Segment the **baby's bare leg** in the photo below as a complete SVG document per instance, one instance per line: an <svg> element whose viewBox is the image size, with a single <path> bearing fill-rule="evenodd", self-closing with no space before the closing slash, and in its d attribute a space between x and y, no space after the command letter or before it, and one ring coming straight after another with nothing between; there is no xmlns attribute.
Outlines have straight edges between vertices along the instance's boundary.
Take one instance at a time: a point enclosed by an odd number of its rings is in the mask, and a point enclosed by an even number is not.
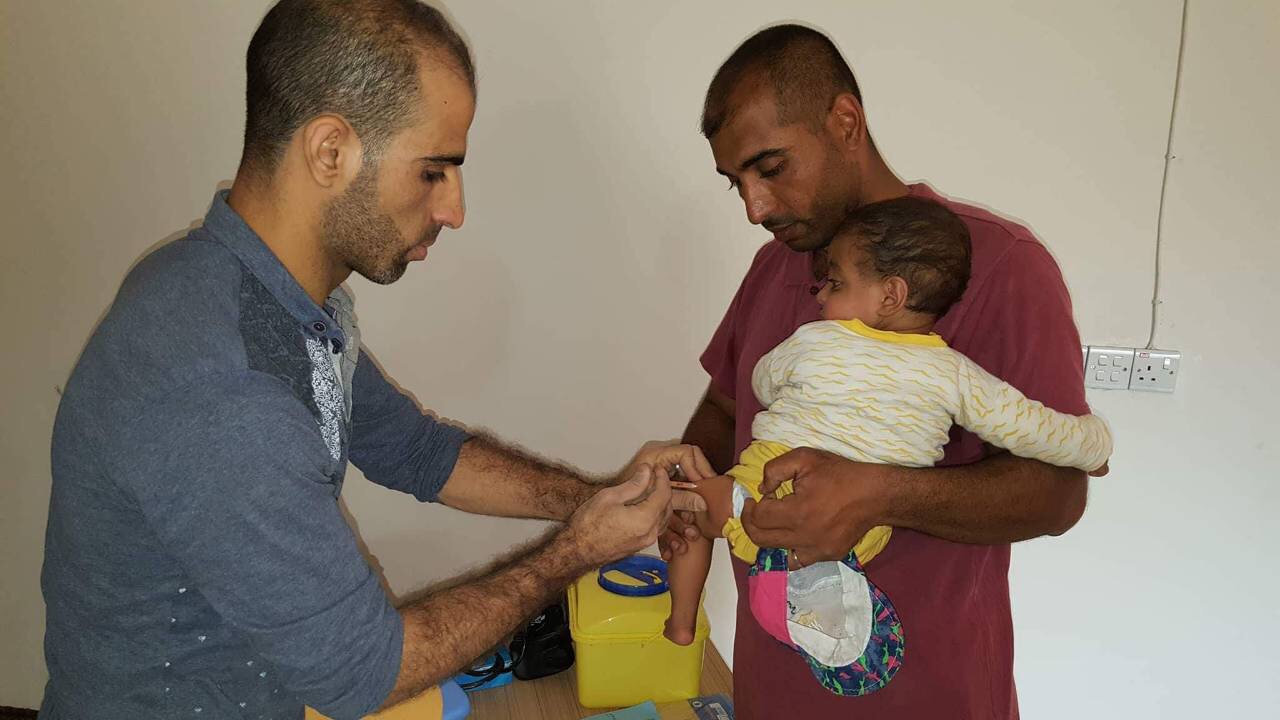
<svg viewBox="0 0 1280 720"><path fill-rule="evenodd" d="M713 543L730 510L732 480L723 475L703 481L696 490L707 502L710 513L697 513L697 525L702 532L696 539L686 539L687 548L684 553L676 554L669 563L669 580L672 609L663 634L678 646L693 643L699 606L711 562Z"/></svg>
<svg viewBox="0 0 1280 720"><path fill-rule="evenodd" d="M677 645L689 645L694 640L698 611L701 597L711 562L713 540L700 536L694 539L687 539L685 552L676 554L669 563L669 580L671 600L671 613L663 634Z"/></svg>

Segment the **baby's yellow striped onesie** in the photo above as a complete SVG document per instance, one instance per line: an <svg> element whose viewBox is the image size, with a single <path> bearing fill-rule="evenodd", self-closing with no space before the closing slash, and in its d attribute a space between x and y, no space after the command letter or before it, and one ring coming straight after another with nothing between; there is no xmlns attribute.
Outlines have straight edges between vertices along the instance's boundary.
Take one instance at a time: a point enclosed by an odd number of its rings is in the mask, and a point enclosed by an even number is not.
<svg viewBox="0 0 1280 720"><path fill-rule="evenodd" d="M803 446L826 450L855 461L927 468L941 459L953 423L1014 454L1055 465L1093 471L1106 462L1112 453L1112 438L1104 421L1094 415L1074 416L1053 411L982 369L935 334L903 334L877 330L855 321L817 321L805 325L760 359L753 371L753 389L765 410L756 415L752 428L754 439L729 474L735 478L734 516L725 524L724 533L737 556L753 564L759 548L748 538L738 518L747 495L758 500L764 463L792 449ZM886 546L892 531L880 526L867 533L854 548L860 563L867 563ZM779 496L792 492L789 480L779 491Z"/></svg>

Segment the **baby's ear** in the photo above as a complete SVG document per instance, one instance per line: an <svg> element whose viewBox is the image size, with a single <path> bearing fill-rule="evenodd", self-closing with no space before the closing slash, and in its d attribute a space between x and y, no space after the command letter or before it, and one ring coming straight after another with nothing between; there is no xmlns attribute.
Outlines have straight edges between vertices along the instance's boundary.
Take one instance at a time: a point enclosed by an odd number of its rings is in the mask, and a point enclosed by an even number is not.
<svg viewBox="0 0 1280 720"><path fill-rule="evenodd" d="M905 310L910 294L910 288L904 278L897 276L887 276L882 280L883 293L880 310L883 316L887 316L895 314Z"/></svg>

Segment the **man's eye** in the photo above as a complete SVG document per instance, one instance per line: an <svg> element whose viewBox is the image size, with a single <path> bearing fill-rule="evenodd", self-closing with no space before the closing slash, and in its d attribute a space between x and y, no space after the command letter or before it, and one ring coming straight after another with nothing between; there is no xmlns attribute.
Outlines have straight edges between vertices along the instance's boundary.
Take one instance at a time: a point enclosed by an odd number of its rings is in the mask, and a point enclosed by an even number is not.
<svg viewBox="0 0 1280 720"><path fill-rule="evenodd" d="M769 168L760 170L760 175L762 178L766 178L775 176L782 172L786 165L786 162L778 162L778 163Z"/></svg>
<svg viewBox="0 0 1280 720"><path fill-rule="evenodd" d="M733 179L729 179L729 184L727 190L732 191L738 189L738 182Z"/></svg>
<svg viewBox="0 0 1280 720"><path fill-rule="evenodd" d="M444 172L429 170L425 170L422 174L422 179L429 183L434 183L442 181L447 177Z"/></svg>

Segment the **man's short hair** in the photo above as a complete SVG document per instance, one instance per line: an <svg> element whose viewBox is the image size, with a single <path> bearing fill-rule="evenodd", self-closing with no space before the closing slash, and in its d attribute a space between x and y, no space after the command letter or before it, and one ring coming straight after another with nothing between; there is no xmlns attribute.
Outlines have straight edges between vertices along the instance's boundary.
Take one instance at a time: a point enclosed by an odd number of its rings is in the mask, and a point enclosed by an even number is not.
<svg viewBox="0 0 1280 720"><path fill-rule="evenodd" d="M710 140L721 128L737 109L729 106L729 98L742 81L749 78L766 81L772 90L777 104L778 124L787 125L800 121L820 124L839 94L850 93L861 102L861 93L854 75L835 44L825 34L810 28L793 24L782 24L761 30L741 44L718 69L707 91L701 123L702 134Z"/></svg>
<svg viewBox="0 0 1280 720"><path fill-rule="evenodd" d="M313 118L326 113L340 115L350 123L361 140L366 155L376 159L394 134L409 124L420 99L418 63L423 52L446 63L475 89L475 71L468 46L439 11L414 0L280 0L265 16L250 42L247 57L247 107L243 164L253 173L268 175L273 173L294 133Z"/></svg>
<svg viewBox="0 0 1280 720"><path fill-rule="evenodd" d="M964 222L948 209L935 201L908 196L866 204L851 212L837 230L834 238L850 238L860 269L880 277L898 276L905 280L910 289L906 309L941 317L963 295L970 277L971 249L970 234Z"/></svg>

